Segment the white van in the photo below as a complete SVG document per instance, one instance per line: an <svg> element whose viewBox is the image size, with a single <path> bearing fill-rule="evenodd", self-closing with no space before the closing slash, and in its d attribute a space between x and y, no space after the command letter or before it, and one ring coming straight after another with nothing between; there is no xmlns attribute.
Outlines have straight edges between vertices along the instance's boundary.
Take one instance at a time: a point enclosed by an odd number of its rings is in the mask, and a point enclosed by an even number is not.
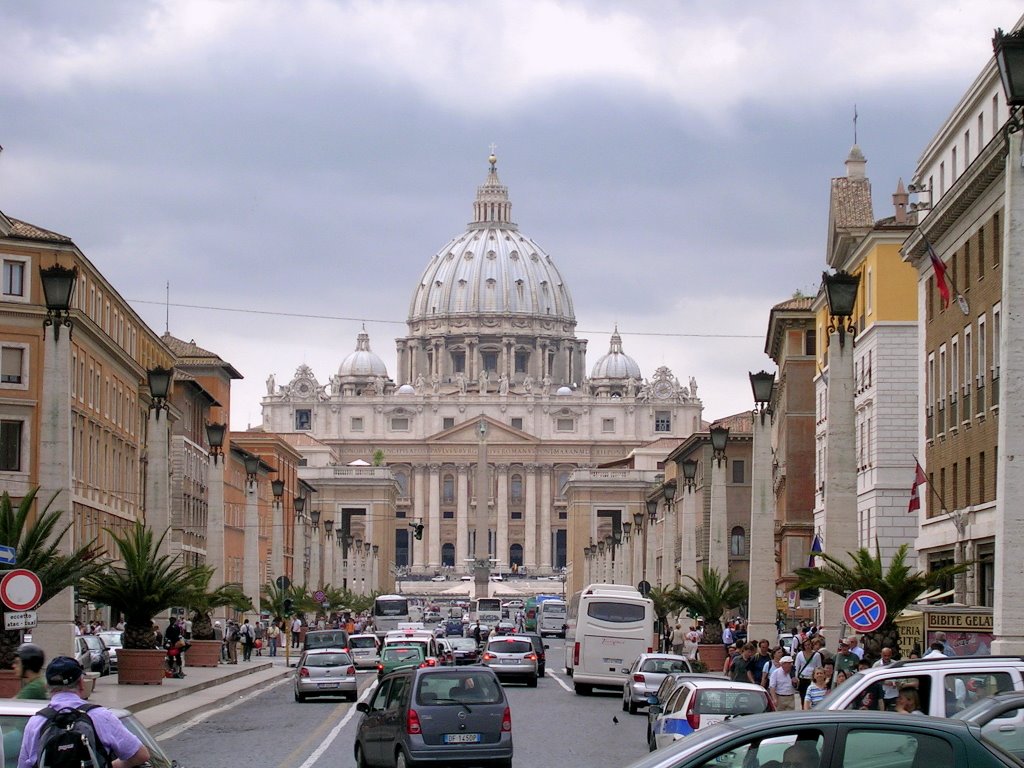
<svg viewBox="0 0 1024 768"><path fill-rule="evenodd" d="M654 651L654 626L655 620L653 602L642 596L635 588L625 585L593 584L573 596L568 606L566 621L566 673L573 678L575 692L579 695L589 695L595 686L621 690L626 680L624 671L640 653L649 653Z"/></svg>
<svg viewBox="0 0 1024 768"><path fill-rule="evenodd" d="M561 600L545 600L537 605L536 609L537 631L542 637L546 635L555 635L564 638L566 633L565 627L567 614L567 604Z"/></svg>

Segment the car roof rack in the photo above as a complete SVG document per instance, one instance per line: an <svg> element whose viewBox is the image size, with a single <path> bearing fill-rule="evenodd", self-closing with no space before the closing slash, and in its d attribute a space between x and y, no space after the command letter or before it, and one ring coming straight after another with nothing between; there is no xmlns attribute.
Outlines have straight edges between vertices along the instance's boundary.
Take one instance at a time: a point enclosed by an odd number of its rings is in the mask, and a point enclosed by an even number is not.
<svg viewBox="0 0 1024 768"><path fill-rule="evenodd" d="M901 659L883 668L894 667L902 667L914 665L919 665L923 663L948 663L952 661L974 661L972 662L1003 660L1024 661L1024 656L1014 655L978 655L974 656L953 656L911 659Z"/></svg>

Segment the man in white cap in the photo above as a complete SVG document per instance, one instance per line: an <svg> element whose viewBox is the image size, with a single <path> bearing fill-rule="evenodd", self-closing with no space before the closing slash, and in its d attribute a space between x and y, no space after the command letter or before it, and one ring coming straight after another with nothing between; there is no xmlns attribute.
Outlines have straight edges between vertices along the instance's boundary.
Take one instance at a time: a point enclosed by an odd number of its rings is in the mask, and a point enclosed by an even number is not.
<svg viewBox="0 0 1024 768"><path fill-rule="evenodd" d="M793 656L786 655L781 658L779 667L772 671L769 678L769 692L775 707L776 711L796 710L795 698L797 692L796 679L793 675Z"/></svg>

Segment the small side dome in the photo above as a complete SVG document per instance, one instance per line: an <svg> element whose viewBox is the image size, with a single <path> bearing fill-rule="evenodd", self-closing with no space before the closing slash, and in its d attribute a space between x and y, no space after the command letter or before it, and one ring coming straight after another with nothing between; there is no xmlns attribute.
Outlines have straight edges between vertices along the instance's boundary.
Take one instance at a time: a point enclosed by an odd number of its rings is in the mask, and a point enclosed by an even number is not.
<svg viewBox="0 0 1024 768"><path fill-rule="evenodd" d="M592 369L590 379L595 383L611 380L642 379L640 368L636 361L624 352L621 338L616 327L611 337L609 352L597 360Z"/></svg>
<svg viewBox="0 0 1024 768"><path fill-rule="evenodd" d="M555 393L556 396L569 396L573 394L573 390L568 386L564 386L559 387Z"/></svg>
<svg viewBox="0 0 1024 768"><path fill-rule="evenodd" d="M416 391L414 387L410 384L403 384L397 390L396 394L401 395L415 395Z"/></svg>
<svg viewBox="0 0 1024 768"><path fill-rule="evenodd" d="M338 374L342 380L359 379L368 379L378 377L388 378L387 370L383 360L370 349L369 337L365 329L358 334L356 349L345 358L339 367Z"/></svg>

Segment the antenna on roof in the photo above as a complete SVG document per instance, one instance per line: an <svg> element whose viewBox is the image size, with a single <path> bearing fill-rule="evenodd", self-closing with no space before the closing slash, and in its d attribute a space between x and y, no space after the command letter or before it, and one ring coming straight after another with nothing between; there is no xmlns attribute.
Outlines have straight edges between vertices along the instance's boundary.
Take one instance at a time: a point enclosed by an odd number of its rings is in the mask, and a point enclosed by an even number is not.
<svg viewBox="0 0 1024 768"><path fill-rule="evenodd" d="M857 124L858 116L856 104L854 106L853 126L854 142L855 146L858 143L857 138Z"/></svg>
<svg viewBox="0 0 1024 768"><path fill-rule="evenodd" d="M169 299L169 281L167 281L165 288L165 333L169 334L169 308L170 304Z"/></svg>

